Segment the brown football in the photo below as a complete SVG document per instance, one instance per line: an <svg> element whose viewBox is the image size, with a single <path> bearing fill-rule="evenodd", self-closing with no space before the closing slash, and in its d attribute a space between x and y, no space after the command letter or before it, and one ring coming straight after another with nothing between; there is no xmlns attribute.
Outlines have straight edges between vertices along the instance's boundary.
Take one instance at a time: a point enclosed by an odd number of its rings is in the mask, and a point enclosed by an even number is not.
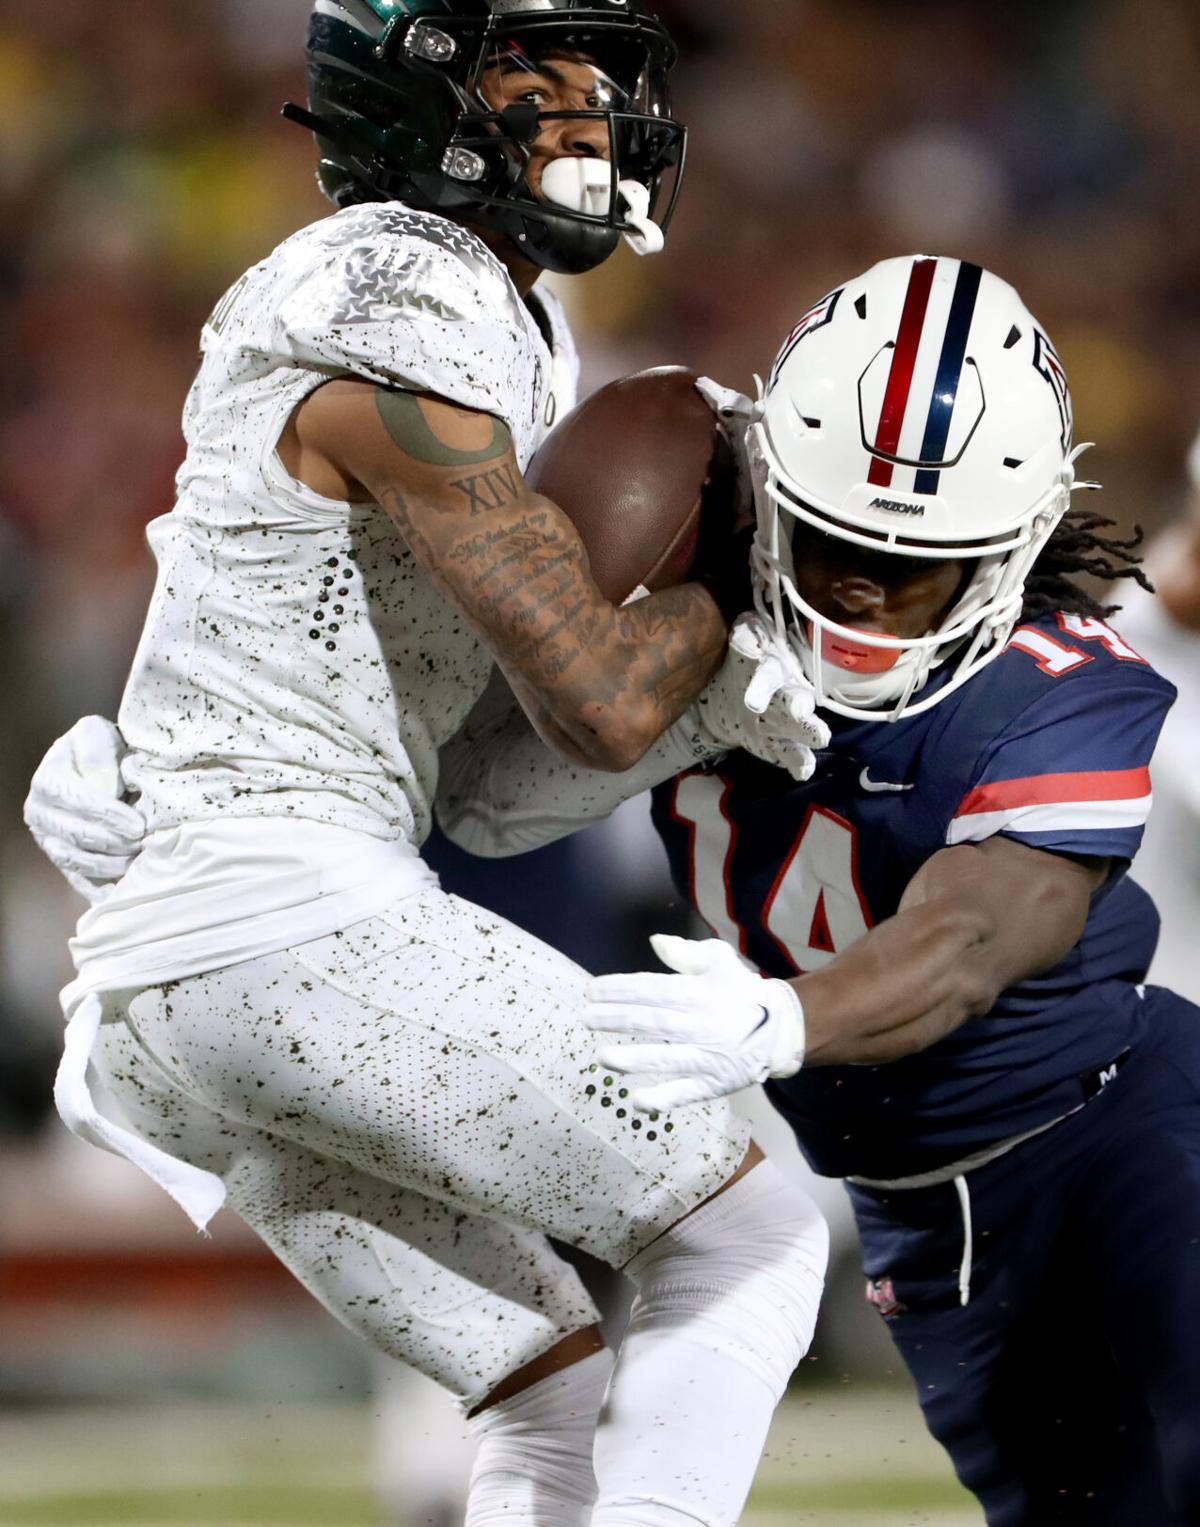
<svg viewBox="0 0 1200 1527"><path fill-rule="evenodd" d="M713 411L695 389L696 373L682 367L663 367L634 374L601 388L564 418L544 441L525 475L530 485L560 506L576 525L588 553L592 575L606 597L618 604L640 587L652 593L686 581L697 552L706 487L717 470L720 436Z"/></svg>

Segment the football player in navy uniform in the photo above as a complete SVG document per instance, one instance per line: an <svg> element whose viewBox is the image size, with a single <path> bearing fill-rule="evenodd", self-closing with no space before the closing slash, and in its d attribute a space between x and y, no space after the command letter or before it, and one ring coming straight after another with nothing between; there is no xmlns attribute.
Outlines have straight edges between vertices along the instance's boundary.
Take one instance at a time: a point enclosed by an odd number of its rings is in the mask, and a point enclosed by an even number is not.
<svg viewBox="0 0 1200 1527"><path fill-rule="evenodd" d="M814 777L800 783L738 752L658 786L653 811L677 880L720 941L657 941L672 974L604 977L594 984L593 1024L637 1039L602 1050L604 1067L639 1077L632 1101L660 1112L762 1080L817 1172L847 1178L862 1242L869 1291L913 1376L926 1419L995 1527L1200 1523L1200 1349L1193 1323L1200 1292L1200 1010L1167 990L1143 985L1159 922L1151 901L1127 874L1150 806L1148 763L1174 691L1122 637L1076 575L1129 573L1128 548L1102 535L1104 521L1069 508L1074 474L1069 390L1053 346L1010 287L965 261L921 258L887 261L825 299L790 335L748 429L758 515L756 579L760 604L790 642L835 725Z"/></svg>
<svg viewBox="0 0 1200 1527"><path fill-rule="evenodd" d="M1200 1522L1200 1347L1189 1335L1200 1283L1200 1011L1168 991L1143 985L1158 926L1153 904L1127 875L1150 805L1149 760L1174 691L1112 626L1078 575L1138 576L1128 545L1105 535L1106 520L1070 505L1075 479L1070 393L1054 346L1009 285L967 262L919 257L887 261L816 303L789 334L760 401L717 397L730 421L742 420L758 518L754 560L758 605L811 681L834 729L813 776L800 781L737 750L699 764L662 743L628 776L585 775L550 763L514 722L477 720L487 766L465 749L445 770L440 820L463 844L484 852L516 852L611 809L617 796L657 782L653 811L678 883L717 938L653 940L671 975L606 976L593 984L593 1025L638 1041L604 1045L600 1091L626 1090L659 1131L691 1104L762 1080L816 1171L847 1178L863 1245L869 1292L911 1370L927 1420L995 1527Z"/></svg>

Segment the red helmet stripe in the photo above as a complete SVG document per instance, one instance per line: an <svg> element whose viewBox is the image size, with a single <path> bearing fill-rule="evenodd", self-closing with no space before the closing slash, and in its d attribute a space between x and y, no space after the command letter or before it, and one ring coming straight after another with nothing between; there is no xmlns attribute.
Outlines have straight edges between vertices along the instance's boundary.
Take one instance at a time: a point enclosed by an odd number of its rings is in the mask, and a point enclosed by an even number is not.
<svg viewBox="0 0 1200 1527"><path fill-rule="evenodd" d="M915 261L910 277L874 445L874 450L891 455L896 455L909 396L912 379L937 261L933 258ZM877 456L872 459L868 481L875 486L891 486L893 465Z"/></svg>

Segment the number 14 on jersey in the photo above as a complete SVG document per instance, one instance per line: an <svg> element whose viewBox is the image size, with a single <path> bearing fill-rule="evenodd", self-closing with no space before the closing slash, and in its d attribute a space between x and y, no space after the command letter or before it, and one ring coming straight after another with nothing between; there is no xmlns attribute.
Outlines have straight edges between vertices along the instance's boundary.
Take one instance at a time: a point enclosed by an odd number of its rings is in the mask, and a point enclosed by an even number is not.
<svg viewBox="0 0 1200 1527"><path fill-rule="evenodd" d="M855 828L841 817L815 803L809 807L799 832L788 848L761 907L761 926L799 973L816 970L865 933L873 924L857 880ZM715 934L746 954L748 931L738 918L732 900L730 871L738 832L725 807L731 784L717 773L685 775L675 786L672 807L675 818L689 830L692 904Z"/></svg>

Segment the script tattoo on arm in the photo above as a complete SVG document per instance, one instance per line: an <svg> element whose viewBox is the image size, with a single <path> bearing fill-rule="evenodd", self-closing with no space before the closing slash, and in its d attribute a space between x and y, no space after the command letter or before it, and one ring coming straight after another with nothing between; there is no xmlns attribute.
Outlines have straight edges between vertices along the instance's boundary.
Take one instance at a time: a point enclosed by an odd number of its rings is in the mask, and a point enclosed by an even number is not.
<svg viewBox="0 0 1200 1527"><path fill-rule="evenodd" d="M502 421L406 393L376 387L375 405L390 440L404 460L376 476L371 489L441 590L468 616L495 654L528 714L548 742L574 761L604 768L627 768L674 721L715 670L725 647L725 627L709 596L696 585L685 585L618 610L601 594L590 575L586 550L568 516L524 484L509 431Z"/></svg>

